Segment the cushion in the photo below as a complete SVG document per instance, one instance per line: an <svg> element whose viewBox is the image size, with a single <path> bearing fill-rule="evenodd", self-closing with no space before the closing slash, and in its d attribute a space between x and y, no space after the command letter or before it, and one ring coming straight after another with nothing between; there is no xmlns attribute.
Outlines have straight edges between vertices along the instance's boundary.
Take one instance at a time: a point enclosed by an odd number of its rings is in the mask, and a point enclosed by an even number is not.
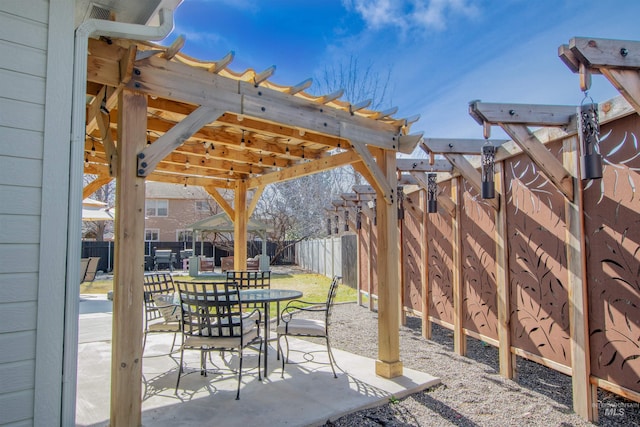
<svg viewBox="0 0 640 427"><path fill-rule="evenodd" d="M208 348L239 348L241 344L241 337L217 337L211 338L204 336L185 336L184 347L199 348L205 347ZM243 335L244 344L247 344L258 337L257 328L253 328Z"/></svg>
<svg viewBox="0 0 640 427"><path fill-rule="evenodd" d="M281 322L277 327L277 333L281 335L285 334L294 335L325 336L326 332L325 322L320 320L304 319L297 319L293 318L288 322Z"/></svg>
<svg viewBox="0 0 640 427"><path fill-rule="evenodd" d="M179 305L174 302L174 294L157 294L153 296L153 300L156 307L160 312L165 322L178 322L180 319L180 310Z"/></svg>

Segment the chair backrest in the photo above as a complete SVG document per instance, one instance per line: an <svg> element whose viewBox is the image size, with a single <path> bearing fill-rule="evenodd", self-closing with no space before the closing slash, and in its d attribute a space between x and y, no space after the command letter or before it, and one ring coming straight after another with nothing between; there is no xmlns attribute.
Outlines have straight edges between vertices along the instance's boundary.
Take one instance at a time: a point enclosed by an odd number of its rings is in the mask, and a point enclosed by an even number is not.
<svg viewBox="0 0 640 427"><path fill-rule="evenodd" d="M270 279L271 271L226 271L226 278L227 282L236 282L239 289L270 289Z"/></svg>
<svg viewBox="0 0 640 427"><path fill-rule="evenodd" d="M341 279L341 276L334 276L330 285L327 298L326 307L326 316L325 323L327 327L330 323L331 314L333 305L337 291L338 286Z"/></svg>
<svg viewBox="0 0 640 427"><path fill-rule="evenodd" d="M85 281L84 279L86 275L87 270L89 261L89 258L83 258L81 259L80 272L80 283L84 282Z"/></svg>
<svg viewBox="0 0 640 427"><path fill-rule="evenodd" d="M249 289L270 289L270 271L227 271L227 283L235 282L240 290ZM260 308L263 303L244 303L242 306L249 309L254 308Z"/></svg>
<svg viewBox="0 0 640 427"><path fill-rule="evenodd" d="M90 257L88 260L87 268L83 279L83 282L91 282L95 280L96 275L100 257Z"/></svg>
<svg viewBox="0 0 640 427"><path fill-rule="evenodd" d="M175 291L174 283L171 275L167 273L152 273L144 275L144 297L146 320L149 321L163 317L154 300L155 296L160 295L173 295Z"/></svg>
<svg viewBox="0 0 640 427"><path fill-rule="evenodd" d="M230 282L187 282L175 281L180 299L182 316L183 334L193 336L242 338L243 322L238 287L236 283Z"/></svg>

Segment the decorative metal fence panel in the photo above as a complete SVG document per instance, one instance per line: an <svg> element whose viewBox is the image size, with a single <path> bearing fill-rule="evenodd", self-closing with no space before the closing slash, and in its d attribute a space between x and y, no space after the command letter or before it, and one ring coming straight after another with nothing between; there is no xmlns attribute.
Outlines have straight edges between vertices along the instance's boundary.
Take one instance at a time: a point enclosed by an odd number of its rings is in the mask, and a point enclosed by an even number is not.
<svg viewBox="0 0 640 427"><path fill-rule="evenodd" d="M413 195L405 196L405 210L404 219L401 221L402 269L404 285L403 294L403 305L408 308L416 312L422 312L422 295L421 264L422 260L420 240L421 242L422 217L423 213L419 206L420 198L418 192Z"/></svg>
<svg viewBox="0 0 640 427"><path fill-rule="evenodd" d="M612 123L616 126L604 125L601 130L600 152L604 159L603 179L586 182L584 194L585 218L585 231L587 242L587 267L589 307L589 326L591 353L591 375L640 393L640 199L637 191L640 186L640 158L638 142L640 135L640 121L636 114Z"/></svg>
<svg viewBox="0 0 640 427"><path fill-rule="evenodd" d="M481 199L479 194L463 179L464 194L461 209L462 248L463 312L463 328L494 339L498 340L497 315L496 271L495 264L496 244L494 239L495 227L495 210Z"/></svg>
<svg viewBox="0 0 640 427"><path fill-rule="evenodd" d="M430 214L428 220L428 233L427 240L429 259L429 271L428 275L429 285L429 312L431 317L446 322L448 327L454 323L453 293L452 248L453 229L450 215L441 211L437 214ZM451 183L442 183L440 186L444 194L451 194Z"/></svg>
<svg viewBox="0 0 640 427"><path fill-rule="evenodd" d="M567 283L565 203L562 195L524 154L505 161L505 180L507 184L507 233L509 253L510 289L510 321L512 346L567 366L571 366ZM561 143L556 143L547 148L561 158Z"/></svg>

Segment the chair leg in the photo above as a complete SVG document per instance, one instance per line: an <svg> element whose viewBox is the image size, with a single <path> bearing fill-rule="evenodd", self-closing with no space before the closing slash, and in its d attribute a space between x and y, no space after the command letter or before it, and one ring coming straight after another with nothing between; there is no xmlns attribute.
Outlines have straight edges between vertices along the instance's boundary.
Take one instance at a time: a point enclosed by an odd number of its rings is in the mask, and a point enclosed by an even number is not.
<svg viewBox="0 0 640 427"><path fill-rule="evenodd" d="M335 359L334 359L329 341L329 337L327 335L326 340L327 348L330 364L333 372L334 378L337 378L336 371L335 373L334 363Z"/></svg>
<svg viewBox="0 0 640 427"><path fill-rule="evenodd" d="M177 336L177 332L175 333L174 334L174 335L171 348L170 351L170 353L173 353L173 350L175 346L176 336ZM146 334L145 336L145 343L146 341ZM144 349L144 344L143 347Z"/></svg>
<svg viewBox="0 0 640 427"><path fill-rule="evenodd" d="M239 359L238 378L238 382L236 400L239 400L241 381L242 372L243 356L243 350L241 347L239 350ZM260 368L259 366L258 369Z"/></svg>
<svg viewBox="0 0 640 427"><path fill-rule="evenodd" d="M285 362L288 358L289 348L288 341L286 335L279 335L278 338L278 350L280 354L282 360L281 364L282 362L281 378L284 378L285 364ZM280 342L280 340L283 336L285 340L287 345L287 355L285 359L285 357L283 348Z"/></svg>
<svg viewBox="0 0 640 427"><path fill-rule="evenodd" d="M178 377L176 385L175 394L177 394L177 389L179 386L181 374L183 371L183 356L184 348L181 348L180 361L180 363L178 373Z"/></svg>
<svg viewBox="0 0 640 427"><path fill-rule="evenodd" d="M260 372L262 365L261 360L261 356L263 345L263 343L264 339L261 339L260 341L258 357L258 368L259 381L262 381L261 370ZM265 371L265 378L267 374Z"/></svg>

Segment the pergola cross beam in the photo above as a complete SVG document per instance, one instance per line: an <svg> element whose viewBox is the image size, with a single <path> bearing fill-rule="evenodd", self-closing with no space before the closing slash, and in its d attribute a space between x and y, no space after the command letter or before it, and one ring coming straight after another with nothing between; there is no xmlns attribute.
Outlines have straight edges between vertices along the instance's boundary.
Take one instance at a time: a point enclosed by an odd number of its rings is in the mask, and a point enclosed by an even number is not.
<svg viewBox="0 0 640 427"><path fill-rule="evenodd" d="M558 50L559 58L575 73L581 73L583 90L589 89L590 83L590 74L602 73L633 107L638 114L640 114L640 41L618 40L577 37L571 39L568 45L561 45Z"/></svg>
<svg viewBox="0 0 640 427"><path fill-rule="evenodd" d="M456 171L479 193L481 193L482 183L480 172L475 168L463 154L459 153L448 152L438 153L432 147L425 145L429 142L427 140L420 144L420 148L427 153L434 152L438 154L442 154L451 164ZM485 199L493 208L498 209L499 207L499 200L497 198L493 199Z"/></svg>
<svg viewBox="0 0 640 427"><path fill-rule="evenodd" d="M528 156L535 164L562 193L569 200L573 200L574 193L573 176L562 164L528 128L528 126L542 126L567 127L575 123L576 107L566 106L536 105L482 103L478 101L472 101L469 106L469 114L480 124L499 125Z"/></svg>
<svg viewBox="0 0 640 427"><path fill-rule="evenodd" d="M224 113L224 110L208 106L201 106L194 111L179 123L174 126L152 144L146 147L143 151L138 154L138 176L146 176L153 171L158 163L175 149L181 145L196 132L206 124L214 121Z"/></svg>

